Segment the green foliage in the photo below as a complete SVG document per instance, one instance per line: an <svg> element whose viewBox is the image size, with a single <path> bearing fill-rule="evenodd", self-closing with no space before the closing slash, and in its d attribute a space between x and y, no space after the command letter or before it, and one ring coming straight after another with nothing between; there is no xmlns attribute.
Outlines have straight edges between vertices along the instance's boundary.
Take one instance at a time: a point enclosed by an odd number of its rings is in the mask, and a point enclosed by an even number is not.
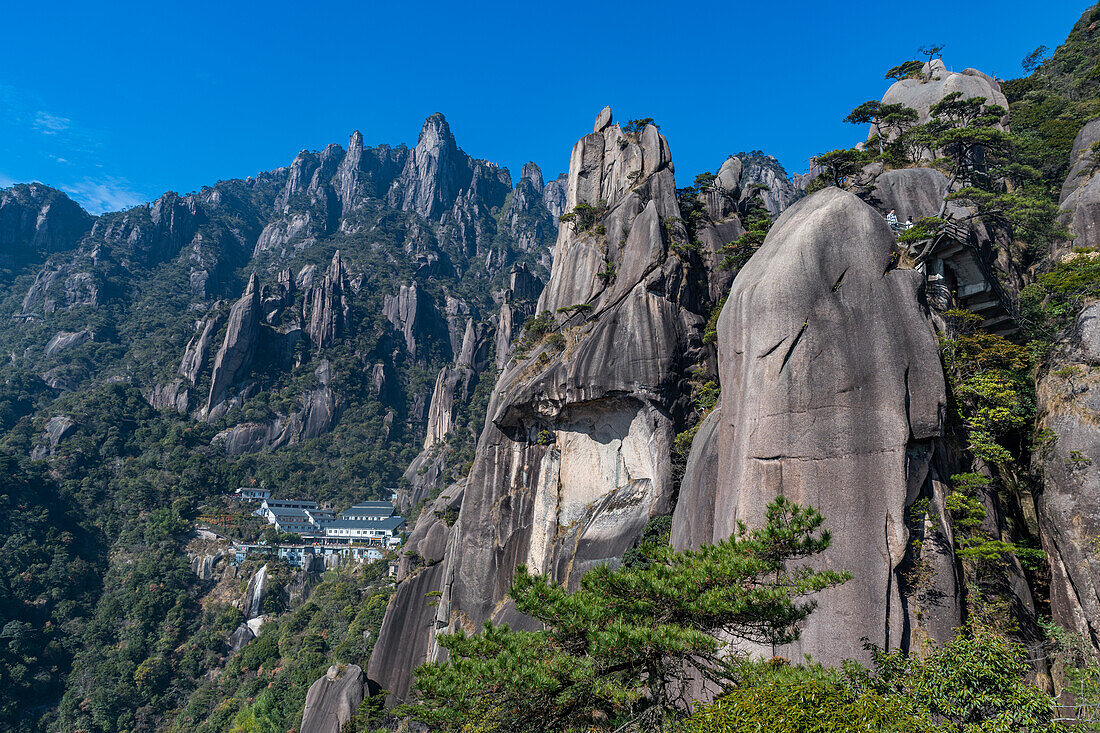
<svg viewBox="0 0 1100 733"><path fill-rule="evenodd" d="M334 663L366 665L386 608L389 592L378 573L372 581L368 576L382 561L351 570L327 571L323 581L313 589L308 600L292 612L265 623L259 636L226 661L224 670L215 678L202 680L186 699L168 730L173 732L218 733L222 731L286 731L300 724L305 690Z"/></svg>
<svg viewBox="0 0 1100 733"><path fill-rule="evenodd" d="M729 269L740 270L762 245L773 223L770 214L758 198L752 198L741 218L744 231L737 239L725 246L723 259L718 266L722 269Z"/></svg>
<svg viewBox="0 0 1100 733"><path fill-rule="evenodd" d="M1062 729L1055 721L1055 700L1026 680L1030 670L1027 648L982 625L973 625L939 648L927 647L921 655L906 656L900 651L887 652L871 646L874 674L863 672L853 665L848 666L847 673L855 689L877 694L889 700L900 700L914 714L940 726L939 730L954 733L1048 733Z"/></svg>
<svg viewBox="0 0 1100 733"><path fill-rule="evenodd" d="M543 312L527 320L524 325L523 333L515 343L513 352L516 359L523 359L534 348L541 344L544 338L553 331L556 324L554 316L549 310Z"/></svg>
<svg viewBox="0 0 1100 733"><path fill-rule="evenodd" d="M841 187L855 175L859 173L871 159L870 154L864 150L852 149L838 149L826 152L814 157L813 162L822 169L822 180L827 181L829 185Z"/></svg>
<svg viewBox="0 0 1100 733"><path fill-rule="evenodd" d="M938 235L942 230L946 224L945 220L939 217L923 217L912 223L912 226L897 235L897 240L900 245L913 245L932 238Z"/></svg>
<svg viewBox="0 0 1100 733"><path fill-rule="evenodd" d="M918 76L923 68L924 62L917 60L910 60L889 69L885 74L884 78L897 81Z"/></svg>
<svg viewBox="0 0 1100 733"><path fill-rule="evenodd" d="M634 569L648 565L661 548L668 547L670 543L672 520L671 515L660 515L652 518L648 521L635 545L623 555L622 562L623 568Z"/></svg>
<svg viewBox="0 0 1100 733"><path fill-rule="evenodd" d="M930 733L944 730L915 712L905 700L885 696L870 690L855 693L841 673L817 665L793 666L780 659L768 662L745 665L741 671L738 685L724 694L711 705L701 707L684 727L685 733L839 733Z"/></svg>
<svg viewBox="0 0 1100 733"><path fill-rule="evenodd" d="M946 311L944 316L955 323L958 335L940 340L950 385L969 436L969 448L978 457L992 464L1010 464L1013 459L1011 451L1000 441L1025 428L1034 417L1035 409L1034 387L1031 376L1032 356L1028 350L1002 337L978 329L981 318L966 311Z"/></svg>
<svg viewBox="0 0 1100 733"><path fill-rule="evenodd" d="M1085 302L1100 295L1100 251L1079 249L1057 262L1048 272L1039 275L1037 284L1022 299L1030 308L1029 315L1055 332L1067 327Z"/></svg>
<svg viewBox="0 0 1100 733"><path fill-rule="evenodd" d="M796 562L823 551L829 544L828 533L820 530L823 519L815 510L800 508L781 497L768 507L765 526L751 532L742 525L730 539L692 551L676 552L658 540L642 545L645 561L617 569L602 564L584 575L575 593L519 567L510 593L518 609L542 624L542 631L520 632L488 624L480 635L451 634L438 637L450 654L449 661L426 664L417 670L415 684L419 702L402 710L437 730L588 731L597 719L621 730L660 730L687 713L677 689L690 674L687 663L718 679L730 679L731 668L720 653L726 636L769 643L784 643L798 637L797 624L811 613L815 604L806 596L845 581L847 574L815 571Z"/></svg>
<svg viewBox="0 0 1100 733"><path fill-rule="evenodd" d="M654 118L648 118L632 119L623 127L623 132L628 135L638 136L647 125L652 125L659 130L660 126L654 122Z"/></svg>
<svg viewBox="0 0 1100 733"><path fill-rule="evenodd" d="M704 329L703 340L704 344L716 344L717 340L717 323L728 296L725 296L715 304L711 311Z"/></svg>
<svg viewBox="0 0 1100 733"><path fill-rule="evenodd" d="M560 222L571 224L572 230L579 233L595 230L600 223L601 218L607 213L608 207L606 201L601 201L594 205L579 202L572 211L558 217Z"/></svg>
<svg viewBox="0 0 1100 733"><path fill-rule="evenodd" d="M616 269L613 262L605 259L604 268L597 273L597 277L602 281L605 286L609 286L614 282L616 275Z"/></svg>
<svg viewBox="0 0 1100 733"><path fill-rule="evenodd" d="M1048 645L1053 656L1060 662L1065 681L1064 691L1072 695L1073 716L1094 731L1100 728L1100 660L1090 640L1084 638L1078 634L1069 632L1052 622L1040 618L1039 623L1048 641Z"/></svg>
<svg viewBox="0 0 1100 733"><path fill-rule="evenodd" d="M43 711L27 704L29 700L55 701L60 695L64 678L81 643L68 630L86 621L98 590L95 567L106 560L97 538L80 525L78 512L59 493L57 485L41 466L6 449L0 449L0 612L0 728L7 730L38 730L36 718Z"/></svg>
<svg viewBox="0 0 1100 733"><path fill-rule="evenodd" d="M843 120L851 124L872 125L876 126L875 142L880 156L885 156L889 148L891 154L888 159L894 163L902 164L908 162L903 153L904 149L901 140L907 130L917 124L919 116L916 110L900 104L884 104L878 101L870 100L857 107Z"/></svg>
<svg viewBox="0 0 1100 733"><path fill-rule="evenodd" d="M867 646L872 656L871 670L851 660L840 671L813 664L793 666L781 659L744 664L739 671L737 685L729 689L710 706L701 707L684 728L690 733L902 733L1049 733L1065 730L1055 719L1055 700L1027 680L1030 670L1026 648L985 627L973 624L941 647L927 647L912 655Z"/></svg>

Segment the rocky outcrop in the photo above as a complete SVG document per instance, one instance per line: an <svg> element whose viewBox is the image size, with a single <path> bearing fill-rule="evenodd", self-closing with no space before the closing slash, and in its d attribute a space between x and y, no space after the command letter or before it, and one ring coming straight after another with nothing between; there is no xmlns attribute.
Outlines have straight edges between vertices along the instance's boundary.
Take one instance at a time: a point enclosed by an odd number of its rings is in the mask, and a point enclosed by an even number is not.
<svg viewBox="0 0 1100 733"><path fill-rule="evenodd" d="M67 416L61 415L56 415L47 420L44 431L45 443L41 443L32 450L31 457L36 460L40 460L54 454L58 446L63 439L72 433L76 426L75 422Z"/></svg>
<svg viewBox="0 0 1100 733"><path fill-rule="evenodd" d="M338 250L334 255L324 280L311 288L304 307L305 333L315 348L322 348L332 345L340 337L344 335L350 303L350 289L346 272Z"/></svg>
<svg viewBox="0 0 1100 733"><path fill-rule="evenodd" d="M253 272L243 295L231 308L225 337L215 359L208 398L204 411L208 419L214 415L214 409L223 403L231 386L246 373L250 367L260 339L261 315L260 290L255 273Z"/></svg>
<svg viewBox="0 0 1100 733"><path fill-rule="evenodd" d="M1035 460L1044 485L1038 499L1040 535L1051 569L1050 600L1052 617L1060 625L1083 636L1100 652L1100 557L1097 553L1096 537L1100 535L1100 433L1095 416L1100 408L1100 303L1093 302L1085 306L1072 325L1056 342L1046 371L1040 378L1037 391L1038 429L1050 431L1055 440ZM1071 248L1092 248L1100 246L1100 180L1090 162L1081 157L1100 136L1100 124L1093 120L1078 135L1074 145L1071 170L1063 189L1061 219L1075 236L1071 243L1057 243L1052 249L1052 258L1064 259L1091 255L1070 253Z"/></svg>
<svg viewBox="0 0 1100 733"><path fill-rule="evenodd" d="M1073 328L1059 342L1051 359L1051 368L1038 385L1039 428L1051 431L1055 439L1038 461L1043 480L1043 489L1038 502L1042 543L1051 568L1050 601L1053 618L1060 625L1079 634L1100 651L1100 562L1095 545L1100 529L1100 438L1095 416L1100 409L1100 303L1092 303L1081 312Z"/></svg>
<svg viewBox="0 0 1100 733"><path fill-rule="evenodd" d="M579 140L572 153L567 190L567 209L583 204L597 208L596 219L559 229L550 281L541 294L537 310L553 314L555 332L509 362L494 389L458 516L439 562L410 576L398 586L372 658L369 675L398 700L406 694L411 667L439 653L432 639L433 627L475 629L487 618L524 624L504 598L516 564L521 563L571 585L596 563L615 562L636 540L649 518L670 511L674 488L666 458L686 404L685 364L698 359L703 319L694 310L700 298L690 285L696 278L669 247L674 237L687 238L679 219L671 157L666 141L652 124L630 133L612 123L607 109L592 133ZM422 600L428 590L442 594L433 609Z"/></svg>
<svg viewBox="0 0 1100 733"><path fill-rule="evenodd" d="M325 676L319 679L310 686L306 696L300 733L340 733L342 726L356 714L365 694L366 688L366 681L360 666L339 664L330 666Z"/></svg>
<svg viewBox="0 0 1100 733"><path fill-rule="evenodd" d="M426 219L438 220L444 212L453 206L462 189L467 188L472 180L468 157L459 150L446 119L442 114L436 113L425 120L415 149L411 151L400 175L388 195L388 200L391 205L407 211L414 211Z"/></svg>
<svg viewBox="0 0 1100 733"><path fill-rule="evenodd" d="M929 313L921 298L922 277L916 272L891 268L894 237L881 216L850 193L830 187L793 205L776 222L765 242L736 278L718 324L720 407L700 428L692 450L686 484L674 515L673 536L678 547L695 546L728 537L740 520L751 526L761 522L765 505L779 495L821 510L835 541L820 562L822 567L851 571L854 579L824 594L800 641L787 648L758 650L800 660L805 653L826 664L865 656L861 638L886 648L908 648L915 637L949 634L960 618L953 562L939 563L933 605L907 596L901 573L912 552L905 508L921 495L929 498L933 507L930 531L950 536L938 499L943 490L930 466L944 416L944 382Z"/></svg>
<svg viewBox="0 0 1100 733"><path fill-rule="evenodd" d="M1061 210L1058 221L1069 229L1076 237L1070 242L1064 242L1054 248L1053 256L1058 257L1068 254L1073 248L1094 247L1100 244L1100 167L1090 151L1091 146L1100 139L1100 120L1095 120L1086 124L1076 137L1071 155L1072 166L1061 192Z"/></svg>
<svg viewBox="0 0 1100 733"><path fill-rule="evenodd" d="M742 166L740 189L742 201L754 197L758 198L772 217L777 217L788 207L803 196L812 176L808 174L788 176L780 163L772 156L756 151L738 158Z"/></svg>
<svg viewBox="0 0 1100 733"><path fill-rule="evenodd" d="M544 187L542 196L543 204L551 215L554 222L557 222L560 216L566 212L566 187L568 179L568 175L563 173L556 179L547 183Z"/></svg>
<svg viewBox="0 0 1100 733"><path fill-rule="evenodd" d="M1095 119L1086 123L1075 138L1070 157L1071 167L1060 193L1060 203L1064 204L1066 199L1092 178L1100 167L1100 160L1093 154L1092 146L1100 141L1100 119Z"/></svg>
<svg viewBox="0 0 1100 733"><path fill-rule="evenodd" d="M37 183L16 185L0 191L0 266L21 267L55 253L73 250L92 227L94 218L62 192Z"/></svg>
<svg viewBox="0 0 1100 733"><path fill-rule="evenodd" d="M62 351L77 347L94 340L94 333L88 329L82 329L81 331L73 332L59 332L53 336L44 348L44 353L47 357L55 355Z"/></svg>
<svg viewBox="0 0 1100 733"><path fill-rule="evenodd" d="M930 120L930 108L950 94L958 92L963 100L978 97L986 98L986 105L997 105L1008 111L1008 102L999 85L993 78L976 69L968 68L961 72L952 72L947 70L942 60L933 58L916 77L899 80L892 84L882 98L883 104L901 104L917 111L920 124ZM872 126L870 137L878 131Z"/></svg>
<svg viewBox="0 0 1100 733"><path fill-rule="evenodd" d="M446 320L439 317L433 300L428 294L421 292L414 280L408 285L402 285L397 294L385 296L383 303L383 315L403 338L406 353L412 358L425 357L424 348L428 340L436 340L449 346L450 340L446 332Z"/></svg>
<svg viewBox="0 0 1100 733"><path fill-rule="evenodd" d="M264 450L272 450L296 444L325 434L331 431L339 419L341 404L330 388L326 386L318 389L306 391L301 398L301 409L284 416L280 416L269 422L254 422L242 423L218 433L212 440L212 444L223 446L229 456Z"/></svg>
<svg viewBox="0 0 1100 733"><path fill-rule="evenodd" d="M557 235L557 217L550 212L544 202L545 189L541 171L536 164L530 162L524 165L521 176L514 189L508 205L504 212L502 222L511 236L518 251L536 254L540 265L549 271L551 258L550 249L544 246Z"/></svg>
<svg viewBox="0 0 1100 733"><path fill-rule="evenodd" d="M100 303L100 279L93 273L80 270L75 262L69 261L55 266L49 263L39 271L24 297L19 312L14 314L16 318L29 321L45 317L60 309L86 306L97 307Z"/></svg>
<svg viewBox="0 0 1100 733"><path fill-rule="evenodd" d="M212 440L212 445L221 445L229 456L264 450L273 450L318 437L331 431L339 420L344 403L329 386L331 378L331 364L324 359L314 372L320 386L304 392L300 398L300 409L286 415L280 414L273 420L262 422L245 422L220 432Z"/></svg>
<svg viewBox="0 0 1100 733"><path fill-rule="evenodd" d="M697 228L695 235L701 246L701 255L704 261L708 284L708 293L711 300L717 302L726 296L735 273L732 269L721 266L725 256L725 246L737 240L744 232L738 210L742 192L741 185L743 165L739 158L731 156L723 163L712 185L699 194L707 217Z"/></svg>

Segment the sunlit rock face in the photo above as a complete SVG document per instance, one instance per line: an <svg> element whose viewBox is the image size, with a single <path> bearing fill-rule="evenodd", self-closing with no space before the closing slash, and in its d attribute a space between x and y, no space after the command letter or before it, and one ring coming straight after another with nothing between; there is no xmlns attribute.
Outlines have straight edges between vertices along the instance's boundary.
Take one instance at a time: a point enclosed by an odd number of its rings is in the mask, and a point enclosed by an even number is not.
<svg viewBox="0 0 1100 733"><path fill-rule="evenodd" d="M668 459L676 430L681 429L690 393L686 369L702 359L701 334L707 277L680 259L670 245L687 235L681 225L668 143L652 124L626 130L613 122L609 108L598 116L594 129L574 146L565 188L565 212L578 212L578 218L558 231L551 275L535 310L553 321L548 336L530 341L507 362L491 398L484 427L461 501L461 509L438 562L404 579L390 605L368 675L397 700L406 695L412 666L440 655L432 635L441 628L476 630L485 619L504 620L520 626L530 622L516 613L505 597L516 566L522 563L572 586L595 563L615 563L634 544L649 518L670 512L675 488ZM426 591L439 591L434 608L424 608ZM444 543L437 538L424 546L434 552Z"/></svg>
<svg viewBox="0 0 1100 733"><path fill-rule="evenodd" d="M937 502L943 490L930 468L944 413L944 383L930 317L921 297L921 275L891 267L893 236L880 214L849 193L830 187L793 205L779 218L762 247L737 276L718 323L720 407L699 429L674 517L672 542L679 547L699 546L731 536L739 521L759 526L767 504L780 495L822 511L835 541L817 563L818 567L851 572L854 579L824 593L799 642L785 648L755 650L800 660L805 653L826 664L864 655L862 638L884 647L908 646L919 625L928 636L945 636L959 619L958 592L948 543L942 551L927 543L928 560L936 566L937 603L925 603L919 624L916 598L907 598L900 574L910 549L905 509L921 494L933 501L934 532L948 532Z"/></svg>

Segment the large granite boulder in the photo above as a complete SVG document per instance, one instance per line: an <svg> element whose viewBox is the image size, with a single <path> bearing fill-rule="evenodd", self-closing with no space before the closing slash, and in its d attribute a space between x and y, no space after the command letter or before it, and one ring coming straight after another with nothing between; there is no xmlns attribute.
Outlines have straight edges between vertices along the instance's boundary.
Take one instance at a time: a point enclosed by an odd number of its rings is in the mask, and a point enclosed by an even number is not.
<svg viewBox="0 0 1100 733"><path fill-rule="evenodd" d="M950 94L957 92L965 99L981 97L986 99L986 104L999 106L1007 111L1010 106L997 81L980 71L970 68L957 72L948 71L940 58L925 64L920 74L915 77L896 81L882 97L882 104L901 104L917 111L919 123L927 122L930 118L930 108ZM872 125L871 135L877 132Z"/></svg>
<svg viewBox="0 0 1100 733"><path fill-rule="evenodd" d="M806 653L827 664L866 656L861 639L889 648L908 647L920 623L915 605L902 595L901 569L911 553L905 508L921 495L936 495L928 469L936 440L941 434L945 402L944 381L930 316L921 296L921 275L891 267L894 238L881 215L850 193L830 187L793 205L778 219L762 247L739 273L718 322L720 408L700 427L672 527L677 547L691 547L730 536L740 520L751 526L761 523L766 505L779 495L821 510L835 542L818 562L820 567L852 572L852 581L821 594L820 605L798 641L787 648L755 650L798 660ZM936 578L941 607L922 611L959 621L958 593L950 562ZM934 623L936 633L949 633L953 623ZM935 530L949 532L940 515ZM716 472L705 466L717 457Z"/></svg>
<svg viewBox="0 0 1100 733"><path fill-rule="evenodd" d="M668 144L653 125L626 132L603 111L594 131L574 146L565 194L568 212L583 204L591 215L559 228L550 279L536 307L549 331L542 338L527 337L524 350L513 354L493 392L456 523L449 530L444 557L398 584L369 667L371 678L400 702L407 693L411 668L438 655L432 631L443 628L476 630L487 618L529 627L531 621L518 615L505 596L518 563L572 585L595 563L614 563L632 546L651 517L669 512L675 490L667 458L689 402L687 367L701 360L702 298L692 284L706 279L677 256L670 244L688 237L681 223ZM445 544L436 524L419 542L433 553ZM434 608L427 608L424 593L439 591Z"/></svg>
<svg viewBox="0 0 1100 733"><path fill-rule="evenodd" d="M874 185L867 197L868 202L884 215L893 209L899 221L903 222L907 220L916 221L923 217L939 216L947 191L948 181L944 174L933 168L908 168L882 172L874 180Z"/></svg>
<svg viewBox="0 0 1100 733"><path fill-rule="evenodd" d="M355 715L365 695L366 682L360 667L356 665L341 665L331 665L326 674L311 685L306 696L300 733L340 733L341 727Z"/></svg>

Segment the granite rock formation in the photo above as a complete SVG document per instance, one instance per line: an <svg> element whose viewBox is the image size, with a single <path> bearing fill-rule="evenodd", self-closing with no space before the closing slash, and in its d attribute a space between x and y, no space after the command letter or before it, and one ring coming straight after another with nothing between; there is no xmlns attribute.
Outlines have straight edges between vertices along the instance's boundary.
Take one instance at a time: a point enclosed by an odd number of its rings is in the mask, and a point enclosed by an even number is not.
<svg viewBox="0 0 1100 733"><path fill-rule="evenodd" d="M17 267L29 264L55 253L75 249L84 235L91 229L94 219L63 193L40 184L20 184L0 191L0 266Z"/></svg>
<svg viewBox="0 0 1100 733"><path fill-rule="evenodd" d="M491 395L486 422L463 493L460 513L444 544L441 535L430 542L434 551L447 547L439 561L404 578L392 600L370 667L370 676L399 701L406 693L412 667L439 652L432 639L433 627L475 629L487 618L524 624L504 598L516 563L571 584L596 563L613 562L632 546L650 517L669 512L674 489L666 457L687 404L686 365L699 357L703 319L696 311L704 302L691 285L697 279L670 246L687 236L680 222L669 145L652 124L629 133L613 122L608 108L598 117L594 130L573 148L567 187L567 210L593 206L595 215L559 229L550 278L536 309L553 321L548 333L531 335L524 351L513 354ZM436 607L428 607L422 598L427 591L441 592Z"/></svg>
<svg viewBox="0 0 1100 733"><path fill-rule="evenodd" d="M1063 627L1075 631L1100 651L1100 564L1095 543L1100 531L1100 432L1095 421L1100 405L1100 303L1092 302L1085 306L1072 326L1056 341L1047 372L1038 380L1038 428L1051 431L1055 440L1036 461L1044 483L1038 502L1040 533L1051 569L1050 602L1053 619ZM1071 243L1055 243L1051 257L1061 259L1093 256L1069 252L1071 248L1096 248L1100 243L1100 176L1082 156L1100 136L1100 124L1092 120L1078 134L1073 149L1070 172L1062 191L1062 220L1076 236Z"/></svg>
<svg viewBox="0 0 1100 733"><path fill-rule="evenodd" d="M324 676L311 685L306 696L300 733L340 733L343 725L355 715L367 689L361 668L356 665L331 665Z"/></svg>
<svg viewBox="0 0 1100 733"><path fill-rule="evenodd" d="M919 123L927 122L930 118L930 108L949 94L959 92L963 99L978 97L985 98L988 105L996 105L1008 110L1009 104L998 83L991 77L978 70L969 68L959 72L948 71L942 60L934 59L927 63L916 77L898 80L887 90L882 99L883 104L901 104L917 111ZM876 134L877 130L873 125L870 135Z"/></svg>
<svg viewBox="0 0 1100 733"><path fill-rule="evenodd" d="M216 407L223 404L231 386L246 373L250 366L259 342L261 322L260 293L256 275L252 274L242 296L231 308L225 337L215 359L209 395L204 411L208 418L213 415Z"/></svg>
<svg viewBox="0 0 1100 733"><path fill-rule="evenodd" d="M751 525L761 522L765 505L779 495L822 509L835 542L820 561L821 567L850 570L854 580L823 594L812 622L791 648L759 650L799 660L806 653L827 664L864 656L861 638L887 648L908 647L921 622L914 603L904 596L900 572L910 550L905 508L921 495L936 498L931 462L944 417L944 381L929 313L921 298L922 277L916 272L892 268L893 236L882 217L852 194L831 187L795 204L780 217L759 251L738 274L717 326L721 407L700 427L688 463L687 478L674 514L673 539L677 547L693 547L730 536L739 520ZM949 556L937 576L942 607L923 611L934 616L930 635L947 634L959 619L958 593ZM940 514L938 530L950 535Z"/></svg>

